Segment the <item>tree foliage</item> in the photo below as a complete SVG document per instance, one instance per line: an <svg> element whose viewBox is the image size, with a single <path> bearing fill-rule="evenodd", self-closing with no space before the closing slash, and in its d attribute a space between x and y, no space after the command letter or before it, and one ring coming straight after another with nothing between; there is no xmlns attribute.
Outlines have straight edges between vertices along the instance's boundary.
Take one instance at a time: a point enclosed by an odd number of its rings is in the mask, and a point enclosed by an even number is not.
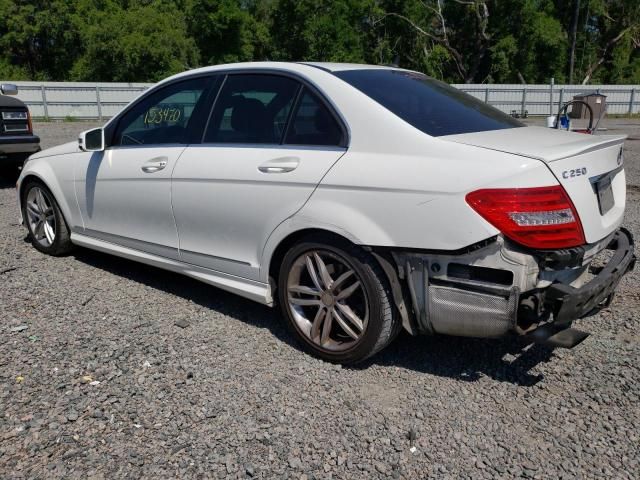
<svg viewBox="0 0 640 480"><path fill-rule="evenodd" d="M225 0L0 0L0 77L7 79L112 81L154 81L171 74L202 65L242 61L280 60L394 63L452 82L536 83L550 80L601 83L640 83L640 0Z"/></svg>
<svg viewBox="0 0 640 480"><path fill-rule="evenodd" d="M101 10L87 10L84 18L91 20L78 31L83 51L70 70L69 77L73 80L106 79L114 81L157 81L168 75L197 66L199 58L195 41L187 33L187 26L184 16L178 8L169 2L153 5L132 2L127 8L114 3Z"/></svg>

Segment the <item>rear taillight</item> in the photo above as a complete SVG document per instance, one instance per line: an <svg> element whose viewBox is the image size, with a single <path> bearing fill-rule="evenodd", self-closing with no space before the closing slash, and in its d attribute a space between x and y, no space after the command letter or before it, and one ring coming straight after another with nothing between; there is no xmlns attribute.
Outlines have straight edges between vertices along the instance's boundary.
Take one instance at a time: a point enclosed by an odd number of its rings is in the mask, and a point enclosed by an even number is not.
<svg viewBox="0 0 640 480"><path fill-rule="evenodd" d="M467 194L466 201L473 209L510 239L522 245L537 249L553 249L574 247L586 243L581 223L574 206L561 185L546 187L506 189L482 189Z"/></svg>
<svg viewBox="0 0 640 480"><path fill-rule="evenodd" d="M33 133L32 119L29 111L27 111L28 130L29 135L30 134L34 134Z"/></svg>

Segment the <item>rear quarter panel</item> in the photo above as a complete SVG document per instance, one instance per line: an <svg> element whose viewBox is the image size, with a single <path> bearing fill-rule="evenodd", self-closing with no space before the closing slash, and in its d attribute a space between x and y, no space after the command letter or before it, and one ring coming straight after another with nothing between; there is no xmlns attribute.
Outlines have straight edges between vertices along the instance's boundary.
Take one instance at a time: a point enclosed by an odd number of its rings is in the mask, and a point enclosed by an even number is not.
<svg viewBox="0 0 640 480"><path fill-rule="evenodd" d="M262 266L280 240L291 233L304 228L320 228L337 233L358 244L412 248L455 250L496 235L498 231L468 206L464 198L468 192L482 188L547 186L558 184L557 180L542 161L443 140L419 131L361 92L332 75L318 75L317 85L333 101L349 128L350 140L348 151L326 174L309 200L297 213L279 226L270 237L264 250Z"/></svg>
<svg viewBox="0 0 640 480"><path fill-rule="evenodd" d="M453 144L428 137L428 141L416 142L416 146L422 144L422 151L362 152L351 150L335 165L322 181L307 204L296 214L296 221L306 224L326 225L335 230L346 232L360 244L409 248L456 250L495 235L499 232L468 206L464 198L468 192L482 188L510 188L554 185L558 183L545 164L541 161L464 145Z"/></svg>

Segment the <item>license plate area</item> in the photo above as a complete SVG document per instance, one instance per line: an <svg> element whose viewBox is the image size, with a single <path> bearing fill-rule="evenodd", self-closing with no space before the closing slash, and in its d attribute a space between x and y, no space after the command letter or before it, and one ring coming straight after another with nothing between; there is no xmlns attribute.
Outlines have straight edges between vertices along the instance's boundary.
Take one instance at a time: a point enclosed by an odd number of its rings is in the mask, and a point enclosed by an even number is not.
<svg viewBox="0 0 640 480"><path fill-rule="evenodd" d="M595 182L594 186L598 199L599 210L601 215L604 215L613 208L614 204L614 199L612 187L611 183L612 179L610 175L608 175Z"/></svg>
<svg viewBox="0 0 640 480"><path fill-rule="evenodd" d="M28 125L26 124L23 125L19 124L6 124L5 122L4 127L4 131L8 133L13 132L27 132L28 130Z"/></svg>

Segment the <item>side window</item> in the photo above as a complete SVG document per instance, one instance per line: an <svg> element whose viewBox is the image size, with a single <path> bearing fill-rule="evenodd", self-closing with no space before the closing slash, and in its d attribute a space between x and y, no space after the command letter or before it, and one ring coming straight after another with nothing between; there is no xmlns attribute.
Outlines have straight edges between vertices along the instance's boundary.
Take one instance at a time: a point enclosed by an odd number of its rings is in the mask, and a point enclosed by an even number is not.
<svg viewBox="0 0 640 480"><path fill-rule="evenodd" d="M330 112L315 94L305 88L301 96L289 127L285 141L286 144L297 145L340 146L343 140L343 133L338 123Z"/></svg>
<svg viewBox="0 0 640 480"><path fill-rule="evenodd" d="M187 143L187 135L189 123L193 116L197 106L204 100L204 93L210 81L207 77L201 77L170 85L148 96L130 110L120 119L114 138L114 145L151 145L177 143Z"/></svg>
<svg viewBox="0 0 640 480"><path fill-rule="evenodd" d="M252 74L241 74L227 77L218 96L204 140L209 143L244 143L279 144L282 140L288 117L300 86L295 80L285 77L274 75Z"/></svg>

